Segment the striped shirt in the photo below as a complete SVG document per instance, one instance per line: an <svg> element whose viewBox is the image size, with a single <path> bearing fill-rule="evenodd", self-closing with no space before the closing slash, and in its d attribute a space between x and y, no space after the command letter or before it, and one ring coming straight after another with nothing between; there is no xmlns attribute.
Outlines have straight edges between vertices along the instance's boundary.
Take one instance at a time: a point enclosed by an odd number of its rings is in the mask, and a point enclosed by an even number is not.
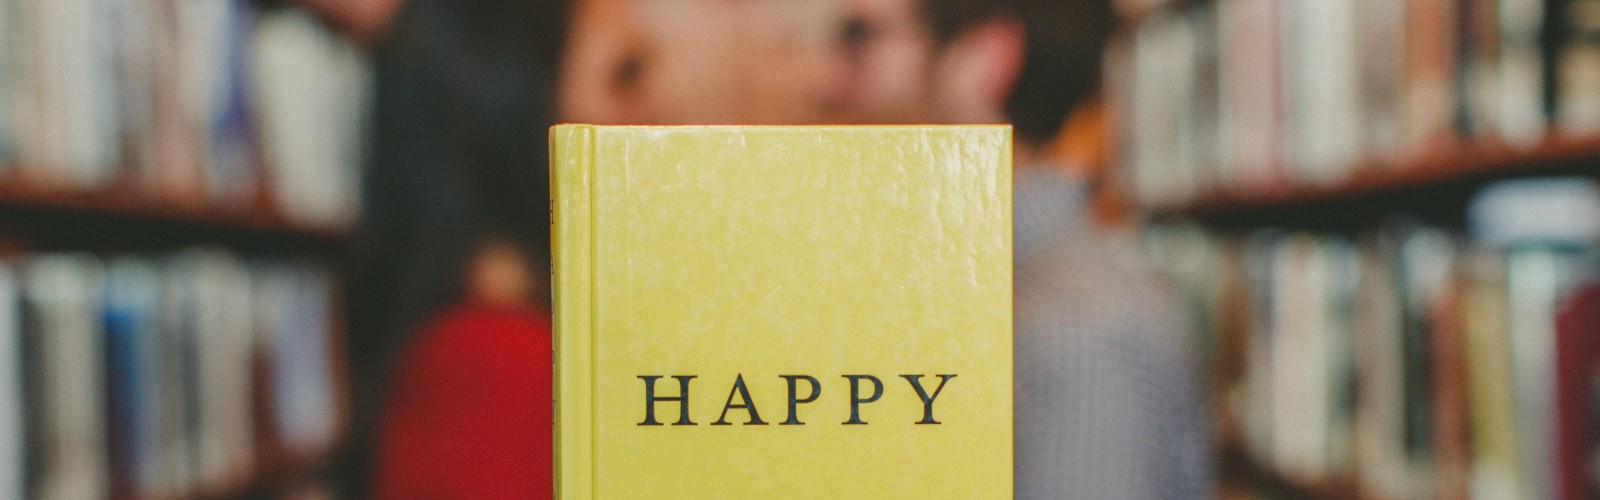
<svg viewBox="0 0 1600 500"><path fill-rule="evenodd" d="M1210 451L1204 412L1199 400L1196 353L1176 301L1141 261L1143 255L1133 238L1096 231L1087 222L1082 184L1059 169L1018 169L1015 192L1015 486L1018 499L1183 499L1208 497L1211 493Z"/></svg>

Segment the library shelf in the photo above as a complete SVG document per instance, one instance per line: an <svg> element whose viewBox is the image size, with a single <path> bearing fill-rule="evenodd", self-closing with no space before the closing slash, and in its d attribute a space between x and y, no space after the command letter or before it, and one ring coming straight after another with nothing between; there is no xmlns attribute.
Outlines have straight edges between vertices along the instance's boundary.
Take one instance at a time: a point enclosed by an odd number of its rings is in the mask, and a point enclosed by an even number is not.
<svg viewBox="0 0 1600 500"><path fill-rule="evenodd" d="M115 183L98 189L79 189L13 179L0 179L0 231L9 241L22 241L27 248L103 248L133 250L201 244L223 245L267 253L304 253L329 255L344 247L349 230L343 227L295 223L269 202L263 201L229 204L155 196L125 183Z"/></svg>
<svg viewBox="0 0 1600 500"><path fill-rule="evenodd" d="M1396 212L1416 212L1450 225L1459 221L1465 202L1478 187L1498 179L1546 175L1592 175L1600 172L1594 168L1600 161L1600 135L1577 136L1551 133L1532 147L1514 147L1498 141L1454 139L1435 141L1435 145L1392 159L1370 159L1351 167L1345 180L1327 185L1282 182L1256 191L1212 189L1183 202L1142 206L1144 213L1156 218L1180 218L1222 227L1257 227L1265 225L1283 225L1328 229L1370 226L1373 217Z"/></svg>

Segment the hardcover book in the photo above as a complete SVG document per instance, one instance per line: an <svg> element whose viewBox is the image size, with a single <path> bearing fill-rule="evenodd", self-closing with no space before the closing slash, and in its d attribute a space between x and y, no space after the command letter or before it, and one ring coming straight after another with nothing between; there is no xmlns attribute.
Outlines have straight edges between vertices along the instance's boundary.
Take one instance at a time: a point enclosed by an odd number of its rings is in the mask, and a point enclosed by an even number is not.
<svg viewBox="0 0 1600 500"><path fill-rule="evenodd" d="M552 130L552 198L556 366L556 491L558 498L1009 498L1012 494L1012 302L1011 135L1007 126L825 127L609 127L565 124Z"/></svg>

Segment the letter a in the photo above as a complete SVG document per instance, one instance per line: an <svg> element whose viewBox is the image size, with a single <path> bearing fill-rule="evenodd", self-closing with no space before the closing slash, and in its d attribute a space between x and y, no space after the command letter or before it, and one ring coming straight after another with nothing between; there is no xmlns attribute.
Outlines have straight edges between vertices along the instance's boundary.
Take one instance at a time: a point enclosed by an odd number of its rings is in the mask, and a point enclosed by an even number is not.
<svg viewBox="0 0 1600 500"><path fill-rule="evenodd" d="M725 420L728 410L736 408L744 409L748 412L749 418L745 425L767 425L760 417L742 378L742 374L738 374L721 415L718 420L710 425L732 425ZM741 397L742 403L738 404L733 404L734 395Z"/></svg>

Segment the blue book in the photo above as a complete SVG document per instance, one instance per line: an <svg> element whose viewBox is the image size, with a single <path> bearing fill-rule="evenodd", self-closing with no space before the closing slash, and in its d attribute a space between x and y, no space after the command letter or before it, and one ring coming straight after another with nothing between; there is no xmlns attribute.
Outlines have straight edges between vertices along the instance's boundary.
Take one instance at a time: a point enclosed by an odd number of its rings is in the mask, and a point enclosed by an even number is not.
<svg viewBox="0 0 1600 500"><path fill-rule="evenodd" d="M160 469L158 420L160 416L155 405L159 383L157 365L161 284L158 273L153 264L141 258L124 257L110 263L107 279L104 313L106 344L109 433L109 462L114 497L125 498L149 497L155 493Z"/></svg>

